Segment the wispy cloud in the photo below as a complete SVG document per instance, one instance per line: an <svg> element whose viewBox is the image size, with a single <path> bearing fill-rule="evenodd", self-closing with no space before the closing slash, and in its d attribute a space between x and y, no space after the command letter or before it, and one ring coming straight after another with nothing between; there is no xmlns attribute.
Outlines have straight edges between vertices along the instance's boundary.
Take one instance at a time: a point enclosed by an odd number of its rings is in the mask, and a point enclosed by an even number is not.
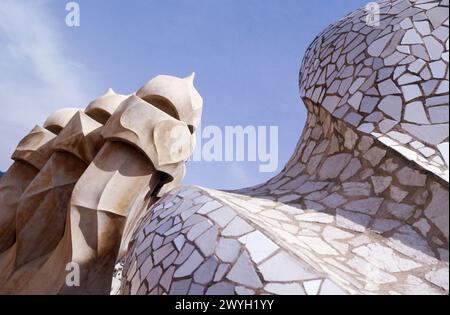
<svg viewBox="0 0 450 315"><path fill-rule="evenodd" d="M49 1L39 0L1 0L0 5L0 169L5 170L11 162L9 158L17 143L34 125L41 124L50 113L59 108L67 106L74 107L84 106L87 99L86 95L93 85L89 78L88 71L74 61L66 59L65 54L70 48L61 33L64 24L57 20L49 13Z"/></svg>

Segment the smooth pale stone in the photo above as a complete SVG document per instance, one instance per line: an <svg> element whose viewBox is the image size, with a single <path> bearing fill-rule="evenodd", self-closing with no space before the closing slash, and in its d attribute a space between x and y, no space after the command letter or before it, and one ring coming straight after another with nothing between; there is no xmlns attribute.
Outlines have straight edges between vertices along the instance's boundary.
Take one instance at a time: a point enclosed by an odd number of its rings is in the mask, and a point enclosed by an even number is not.
<svg viewBox="0 0 450 315"><path fill-rule="evenodd" d="M366 133L371 133L375 128L374 124L370 123L367 123L360 125L358 128L359 131Z"/></svg>
<svg viewBox="0 0 450 315"><path fill-rule="evenodd" d="M239 241L245 245L251 256L252 260L258 263L265 259L275 252L279 247L267 237L259 231L255 231L240 238Z"/></svg>
<svg viewBox="0 0 450 315"><path fill-rule="evenodd" d="M399 52L394 52L393 54L383 60L386 66L393 66L399 64L406 57L408 56L404 54ZM382 70L381 68L380 71Z"/></svg>
<svg viewBox="0 0 450 315"><path fill-rule="evenodd" d="M334 216L324 213L306 213L308 214L304 214L296 216L295 219L299 221L311 222L328 224L334 222Z"/></svg>
<svg viewBox="0 0 450 315"><path fill-rule="evenodd" d="M419 149L420 153L426 157L429 157L435 154L436 152L436 150L426 147L424 148Z"/></svg>
<svg viewBox="0 0 450 315"><path fill-rule="evenodd" d="M328 182L307 182L295 191L300 194L305 194L320 190L321 190L329 184ZM297 199L301 198L299 197L301 196L297 196Z"/></svg>
<svg viewBox="0 0 450 315"><path fill-rule="evenodd" d="M213 279L218 265L217 259L214 257L212 257L202 264L194 274L194 281L197 283L206 285L206 284L210 283Z"/></svg>
<svg viewBox="0 0 450 315"><path fill-rule="evenodd" d="M173 276L174 270L175 272L175 268L176 267L172 266L167 269L167 270L162 276L159 282L159 283L163 289L164 288L166 291L170 291L169 290Z"/></svg>
<svg viewBox="0 0 450 315"><path fill-rule="evenodd" d="M218 229L215 225L195 240L195 243L205 257L208 257L213 254L217 243L218 233Z"/></svg>
<svg viewBox="0 0 450 315"><path fill-rule="evenodd" d="M403 38L401 43L404 45L413 44L422 44L423 42L421 36L419 35L415 29L411 29L407 31Z"/></svg>
<svg viewBox="0 0 450 315"><path fill-rule="evenodd" d="M181 264L190 256L194 249L194 248L195 247L188 243L187 242L178 256L175 262L176 265L180 265Z"/></svg>
<svg viewBox="0 0 450 315"><path fill-rule="evenodd" d="M438 85L439 83L439 81L437 80L431 80L421 83L422 89L423 89L426 96L430 96L434 91Z"/></svg>
<svg viewBox="0 0 450 315"><path fill-rule="evenodd" d="M412 63L408 66L408 70L414 73L420 73L420 72L426 64L426 62L421 59L418 59Z"/></svg>
<svg viewBox="0 0 450 315"><path fill-rule="evenodd" d="M371 179L374 189L375 193L378 194L382 193L391 185L392 181L392 177L390 176L382 177L384 176L372 176Z"/></svg>
<svg viewBox="0 0 450 315"><path fill-rule="evenodd" d="M182 229L182 224L180 223L178 224L177 224L170 229L165 232L164 235L165 236L169 236L174 234L178 232Z"/></svg>
<svg viewBox="0 0 450 315"><path fill-rule="evenodd" d="M432 192L432 200L428 206L425 210L425 216L430 220L437 226L448 240L449 234L449 199L448 186L446 190L438 183L433 183L431 188Z"/></svg>
<svg viewBox="0 0 450 315"><path fill-rule="evenodd" d="M428 36L423 39L425 46L427 50L431 60L438 60L442 57L441 56L444 51L444 46L437 40L433 37L432 36Z"/></svg>
<svg viewBox="0 0 450 315"><path fill-rule="evenodd" d="M301 284L297 283L290 283L286 284L278 283L268 283L264 288L267 292L278 295L306 295L306 294Z"/></svg>
<svg viewBox="0 0 450 315"><path fill-rule="evenodd" d="M347 202L347 199L343 197L337 193L334 193L321 200L321 204L322 203L331 208L335 208Z"/></svg>
<svg viewBox="0 0 450 315"><path fill-rule="evenodd" d="M386 133L392 129L398 122L393 120L388 119L384 119L379 125L380 130L382 133Z"/></svg>
<svg viewBox="0 0 450 315"><path fill-rule="evenodd" d="M392 248L401 253L413 259L418 262L426 264L437 264L438 260L429 245L427 241L410 226L408 225L404 225L397 229L397 232L393 236L388 238L387 245Z"/></svg>
<svg viewBox="0 0 450 315"><path fill-rule="evenodd" d="M371 189L370 184L361 182L348 182L342 184L344 195L349 196L366 196L368 197L371 193Z"/></svg>
<svg viewBox="0 0 450 315"><path fill-rule="evenodd" d="M356 144L358 140L358 135L350 129L347 129L344 136L344 146L348 149L353 149Z"/></svg>
<svg viewBox="0 0 450 315"><path fill-rule="evenodd" d="M437 146L442 155L442 156L444 160L447 165L449 164L449 142L445 142L445 143L440 144Z"/></svg>
<svg viewBox="0 0 450 315"><path fill-rule="evenodd" d="M174 277L177 278L182 278L191 275L203 261L203 257L199 254L197 250L194 250L194 251L184 263L184 264L179 267L175 272Z"/></svg>
<svg viewBox="0 0 450 315"><path fill-rule="evenodd" d="M413 28L413 23L412 23L410 18L406 18L400 22L400 27L405 30Z"/></svg>
<svg viewBox="0 0 450 315"><path fill-rule="evenodd" d="M411 122L422 124L428 124L430 123L428 119L423 105L422 102L418 101L419 102L414 102L407 105L405 111L404 119Z"/></svg>
<svg viewBox="0 0 450 315"><path fill-rule="evenodd" d="M366 214L375 215L378 211L381 205L384 200L383 198L366 198L368 199L364 199L353 201L345 205L344 206L345 209L351 211L358 212Z"/></svg>
<svg viewBox="0 0 450 315"><path fill-rule="evenodd" d="M400 286L400 291L405 295L429 295L442 294L442 292L435 289L420 279L412 275L408 275L406 279Z"/></svg>
<svg viewBox="0 0 450 315"><path fill-rule="evenodd" d="M426 99L426 106L428 107L442 105L448 105L449 100L448 96L434 96L436 97L431 97Z"/></svg>
<svg viewBox="0 0 450 315"><path fill-rule="evenodd" d="M149 287L147 288L150 290L156 286L157 286L163 273L163 269L161 267L157 267L153 269L146 275L146 280L148 284Z"/></svg>
<svg viewBox="0 0 450 315"><path fill-rule="evenodd" d="M372 264L363 259L358 256L354 256L351 260L348 261L348 266L354 270L364 275L366 281L366 289L368 289L368 286L382 284L392 283L397 281L397 278L388 273L383 271ZM379 290L374 290L377 291Z"/></svg>
<svg viewBox="0 0 450 315"><path fill-rule="evenodd" d="M446 93L450 92L449 91L449 81L447 80L443 81L441 81L437 90L436 91L437 94Z"/></svg>
<svg viewBox="0 0 450 315"><path fill-rule="evenodd" d="M194 283L191 286L190 291L189 289L188 295L198 296L203 295L205 291L205 287Z"/></svg>
<svg viewBox="0 0 450 315"><path fill-rule="evenodd" d="M154 264L156 265L163 260L175 249L172 243L168 243L159 249L155 251L154 251L153 255L154 259Z"/></svg>
<svg viewBox="0 0 450 315"><path fill-rule="evenodd" d="M383 137L379 137L378 140L379 141L389 147L391 147L398 146L399 144L398 142L390 138L382 136Z"/></svg>
<svg viewBox="0 0 450 315"><path fill-rule="evenodd" d="M261 215L268 218L274 219L278 221L286 221L288 222L292 220L280 211L276 210L266 210L259 213L261 214Z"/></svg>
<svg viewBox="0 0 450 315"><path fill-rule="evenodd" d="M353 158L348 165L344 170L340 176L340 180L343 181L344 181L350 178L356 174L361 168L361 162L358 160L360 159Z"/></svg>
<svg viewBox="0 0 450 315"><path fill-rule="evenodd" d="M289 190L295 189L302 185L309 177L309 176L304 175L306 176L300 176L290 181L283 185L280 189L284 189Z"/></svg>
<svg viewBox="0 0 450 315"><path fill-rule="evenodd" d="M339 287L334 283L328 279L326 279L322 285L321 288L319 295L347 295L347 294L343 289Z"/></svg>
<svg viewBox="0 0 450 315"><path fill-rule="evenodd" d="M198 223L191 228L187 234L187 239L191 240L192 241L194 240L201 235L206 231L212 226L210 222L209 223L205 217L204 221L202 221Z"/></svg>
<svg viewBox="0 0 450 315"><path fill-rule="evenodd" d="M254 268L253 264L246 253L242 253L228 274L227 279L246 286L252 288L261 288L263 285L259 277Z"/></svg>
<svg viewBox="0 0 450 315"><path fill-rule="evenodd" d="M422 218L413 225L415 227L420 231L422 235L426 237L431 228L430 224L426 221L428 220Z"/></svg>
<svg viewBox="0 0 450 315"><path fill-rule="evenodd" d="M302 265L289 255L284 252L280 252L259 266L259 269L263 276L266 281L280 282L297 281L316 279L319 276L304 269Z"/></svg>
<svg viewBox="0 0 450 315"><path fill-rule="evenodd" d="M386 219L377 219L373 222L372 227L372 229L376 231L375 232L382 234L388 231L390 231L402 225L402 223L398 221L394 220Z"/></svg>
<svg viewBox="0 0 450 315"><path fill-rule="evenodd" d="M311 281L307 281L303 282L303 285L305 289L307 295L317 295L319 291L322 280L313 280Z"/></svg>
<svg viewBox="0 0 450 315"><path fill-rule="evenodd" d="M448 124L424 125L420 126L412 124L403 123L402 126L404 129L414 136L423 141L433 145L437 145L444 141L448 136Z"/></svg>
<svg viewBox="0 0 450 315"><path fill-rule="evenodd" d="M388 96L396 94L400 94L400 91L396 84L390 79L383 81L382 82L378 84L378 90L380 91L380 95L384 96Z"/></svg>
<svg viewBox="0 0 450 315"><path fill-rule="evenodd" d="M409 271L421 267L421 265L411 260L402 258L398 255L391 249L387 247L382 246L376 243L375 243L362 246L354 249L352 252L363 258L373 265L383 270L390 272L400 272Z"/></svg>
<svg viewBox="0 0 450 315"><path fill-rule="evenodd" d="M217 201L211 201L213 202L209 202L202 206L198 211L199 214L207 214L214 210L215 210L223 206L222 204Z"/></svg>
<svg viewBox="0 0 450 315"><path fill-rule="evenodd" d="M390 203L387 204L387 211L395 217L400 220L405 221L409 219L409 218L413 216L415 209L416 208L412 205L404 204L390 202Z"/></svg>
<svg viewBox="0 0 450 315"><path fill-rule="evenodd" d="M404 97L406 102L422 96L422 93L419 86L416 84L410 84L412 85L408 85L402 86L403 96Z"/></svg>
<svg viewBox="0 0 450 315"><path fill-rule="evenodd" d="M206 221L204 216L196 214L195 214L188 218L184 223L183 226L184 229L195 226L196 225L201 222L202 222Z"/></svg>
<svg viewBox="0 0 450 315"><path fill-rule="evenodd" d="M443 79L446 75L446 70L447 65L444 61L440 60L438 61L436 61L429 64L431 71L432 75L434 78Z"/></svg>
<svg viewBox="0 0 450 315"><path fill-rule="evenodd" d="M240 248L240 244L237 240L233 239L229 239L221 238L217 246L216 250L216 254L221 261L231 263L235 261L239 254Z"/></svg>
<svg viewBox="0 0 450 315"><path fill-rule="evenodd" d="M397 172L396 175L397 178L402 185L409 186L422 187L425 185L426 181L426 175L422 174L418 171L412 169L408 167L404 167Z"/></svg>
<svg viewBox="0 0 450 315"><path fill-rule="evenodd" d="M403 75L397 80L400 85L404 85L421 81L422 80L421 77L407 73Z"/></svg>
<svg viewBox="0 0 450 315"><path fill-rule="evenodd" d="M176 237L173 242L174 242L175 246L179 252L183 247L185 242L185 240L186 240L184 235L180 235Z"/></svg>
<svg viewBox="0 0 450 315"><path fill-rule="evenodd" d="M255 295L255 291L249 289L241 286L239 286L235 288L236 294L238 295L242 295L246 296L251 295Z"/></svg>
<svg viewBox="0 0 450 315"><path fill-rule="evenodd" d="M320 104L325 108L331 113L335 110L341 99L339 97L335 96L328 96L323 100L324 101Z"/></svg>
<svg viewBox="0 0 450 315"><path fill-rule="evenodd" d="M346 211L342 209L336 209L337 216L336 217L336 225L345 229L352 230L358 232L364 232L369 224L370 217L364 214L352 212L350 211Z"/></svg>
<svg viewBox="0 0 450 315"><path fill-rule="evenodd" d="M353 234L347 232L332 226L328 225L328 227L327 225L322 233L322 236L327 240L339 240L346 239L350 238L354 236Z"/></svg>
<svg viewBox="0 0 450 315"><path fill-rule="evenodd" d="M436 285L447 291L449 290L449 270L447 266L446 268L442 268L438 270L434 270L426 274L425 277L427 280Z"/></svg>
<svg viewBox="0 0 450 315"><path fill-rule="evenodd" d="M208 214L209 219L210 218L223 228L224 227L236 216L236 214L234 210L228 207L223 207Z"/></svg>
<svg viewBox="0 0 450 315"><path fill-rule="evenodd" d="M382 53L388 43L392 38L394 34L391 33L375 41L368 47L368 51L370 55L374 57L378 57L381 56Z"/></svg>
<svg viewBox="0 0 450 315"><path fill-rule="evenodd" d="M320 255L330 255L337 256L338 252L333 248L321 239L317 237L301 236L300 235L299 240L302 242L308 247L312 249L315 252Z"/></svg>
<svg viewBox="0 0 450 315"><path fill-rule="evenodd" d="M430 25L428 21L417 21L413 23L418 32L423 36L429 35L431 32L431 30Z"/></svg>
<svg viewBox="0 0 450 315"><path fill-rule="evenodd" d="M188 291L192 281L188 279L184 280L174 281L171 287L170 294L171 295L187 295Z"/></svg>
<svg viewBox="0 0 450 315"><path fill-rule="evenodd" d="M401 121L401 116L403 104L403 101L401 97L390 95L382 99L378 106L379 109L397 121Z"/></svg>
<svg viewBox="0 0 450 315"><path fill-rule="evenodd" d="M437 107L432 107L428 109L432 123L448 123L449 119L449 106L439 106Z"/></svg>
<svg viewBox="0 0 450 315"><path fill-rule="evenodd" d="M344 154L339 154L329 157L324 163L319 172L319 179L324 180L338 177L339 175L342 171L348 164L352 157L350 154L342 153Z"/></svg>
<svg viewBox="0 0 450 315"><path fill-rule="evenodd" d="M365 81L367 79L363 78L360 78L356 79L354 83L353 83L349 89L349 92L352 94L354 94L361 86Z"/></svg>
<svg viewBox="0 0 450 315"><path fill-rule="evenodd" d="M378 165L384 157L386 155L386 151L377 147L374 147L372 148L364 154L363 158L370 162L370 164L374 167Z"/></svg>
<svg viewBox="0 0 450 315"><path fill-rule="evenodd" d="M139 273L136 273L136 274L131 281L131 287L130 294L132 295L136 295L138 291L141 284L140 277L139 278Z"/></svg>
<svg viewBox="0 0 450 315"><path fill-rule="evenodd" d="M406 197L408 194L409 193L405 191L396 186L391 186L390 189L390 196L394 201L398 202L402 202Z"/></svg>
<svg viewBox="0 0 450 315"><path fill-rule="evenodd" d="M225 263L221 264L218 267L214 277L214 282L216 282L221 281L229 269L230 264L223 264Z"/></svg>
<svg viewBox="0 0 450 315"><path fill-rule="evenodd" d="M352 112L353 113L349 113L344 119L345 121L354 126L357 127L360 123L363 117L360 115L356 113Z"/></svg>
<svg viewBox="0 0 450 315"><path fill-rule="evenodd" d="M238 217L235 217L228 225L223 231L222 234L223 236L236 237L244 235L254 230L254 228L247 223L247 222L242 219Z"/></svg>
<svg viewBox="0 0 450 315"><path fill-rule="evenodd" d="M278 199L279 202L285 203L289 203L299 199L301 197L299 196L294 194L291 194L284 196Z"/></svg>
<svg viewBox="0 0 450 315"><path fill-rule="evenodd" d="M359 110L360 105L363 97L363 94L361 92L357 92L350 98L348 102L351 106L357 110Z"/></svg>
<svg viewBox="0 0 450 315"><path fill-rule="evenodd" d="M206 293L206 295L212 295L221 296L219 295L229 296L234 295L234 286L228 283L224 282L220 282L220 283L215 284L209 288L208 289Z"/></svg>
<svg viewBox="0 0 450 315"><path fill-rule="evenodd" d="M376 122L380 121L382 118L382 116L381 112L378 112L374 113L374 110L380 100L380 98L376 97L365 96L362 101L362 102L360 110L361 111L365 113L371 114L367 117L366 117L365 121Z"/></svg>

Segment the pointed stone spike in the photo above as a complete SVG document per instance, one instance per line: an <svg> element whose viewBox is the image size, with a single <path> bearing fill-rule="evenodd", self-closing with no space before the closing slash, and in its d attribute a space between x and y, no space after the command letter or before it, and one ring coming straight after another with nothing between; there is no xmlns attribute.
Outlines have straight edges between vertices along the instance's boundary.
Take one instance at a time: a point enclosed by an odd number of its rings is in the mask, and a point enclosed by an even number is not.
<svg viewBox="0 0 450 315"><path fill-rule="evenodd" d="M184 79L186 79L190 80L193 85L194 82L196 73L195 72L191 72L193 73L189 76Z"/></svg>
<svg viewBox="0 0 450 315"><path fill-rule="evenodd" d="M116 95L116 92L111 88L109 88L105 91L104 96L115 95Z"/></svg>

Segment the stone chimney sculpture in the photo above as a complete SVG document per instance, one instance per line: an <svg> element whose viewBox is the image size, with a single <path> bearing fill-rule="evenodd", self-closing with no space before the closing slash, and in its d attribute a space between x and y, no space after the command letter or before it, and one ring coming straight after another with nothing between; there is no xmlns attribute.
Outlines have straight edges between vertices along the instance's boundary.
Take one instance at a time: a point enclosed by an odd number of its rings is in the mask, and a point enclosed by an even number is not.
<svg viewBox="0 0 450 315"><path fill-rule="evenodd" d="M103 96L89 104L85 111L69 109L57 112L48 119L44 125L45 129L37 127L22 141L13 157L17 161L1 180L1 197L9 201L0 212L2 244L5 251L0 257L0 266L4 268L0 280L0 292L5 293L15 292L30 293L87 293L108 294L111 288L112 274L117 257L127 248L126 231L132 230L126 224L138 220L142 206L153 203L163 194L180 183L185 173L184 163L193 152L195 140L195 132L200 120L203 102L193 84L194 74L184 79L168 76L158 76L131 96L117 95L110 89ZM80 267L80 286L68 287L65 282L67 265L75 263ZM17 173L26 174L23 169L31 169L28 176L19 183ZM8 196L9 187L13 185L15 194Z"/></svg>

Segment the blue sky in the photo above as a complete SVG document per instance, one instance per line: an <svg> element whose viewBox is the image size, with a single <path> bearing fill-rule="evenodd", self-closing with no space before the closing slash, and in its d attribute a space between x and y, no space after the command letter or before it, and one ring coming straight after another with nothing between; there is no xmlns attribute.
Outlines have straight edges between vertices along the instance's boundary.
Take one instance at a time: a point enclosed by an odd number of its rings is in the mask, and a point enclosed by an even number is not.
<svg viewBox="0 0 450 315"><path fill-rule="evenodd" d="M221 127L239 125L279 126L279 169L272 173L260 173L257 162L189 162L185 183L224 189L239 188L259 183L274 176L284 165L292 154L304 124L306 112L299 98L298 87L298 72L303 55L308 45L320 31L349 12L365 5L368 1L356 0L324 0L320 1L284 0L79 0L81 15L81 27L70 28L65 25L65 0L0 0L0 144L0 169L5 170L11 163L9 157L17 142L36 124L41 124L48 114L60 107L83 107L109 87L123 94L130 93L158 74L186 76L195 71L197 88L204 99L203 126L214 125Z"/></svg>

